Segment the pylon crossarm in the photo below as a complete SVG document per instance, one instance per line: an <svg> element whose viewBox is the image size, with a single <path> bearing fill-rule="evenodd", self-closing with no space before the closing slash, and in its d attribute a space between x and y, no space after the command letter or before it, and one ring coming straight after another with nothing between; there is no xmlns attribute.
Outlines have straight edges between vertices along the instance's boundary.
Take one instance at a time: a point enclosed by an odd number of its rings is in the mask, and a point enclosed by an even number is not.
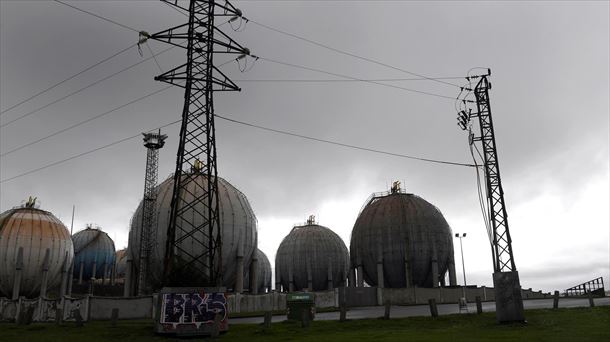
<svg viewBox="0 0 610 342"><path fill-rule="evenodd" d="M179 6L178 0L172 0L174 1L166 0L159 0L162 2L167 3L167 4L178 8L183 10L187 12L189 11L189 9L181 6L180 4Z"/></svg>

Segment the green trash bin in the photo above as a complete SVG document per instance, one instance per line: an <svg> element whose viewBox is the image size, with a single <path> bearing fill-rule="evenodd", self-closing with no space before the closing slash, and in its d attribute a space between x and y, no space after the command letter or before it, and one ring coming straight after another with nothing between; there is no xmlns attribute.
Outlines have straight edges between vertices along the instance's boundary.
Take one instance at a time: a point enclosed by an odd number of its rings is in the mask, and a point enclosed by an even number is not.
<svg viewBox="0 0 610 342"><path fill-rule="evenodd" d="M315 315L315 300L314 293L302 292L288 293L286 298L287 312L287 320L301 320L301 315L304 309L309 315L310 320L313 320Z"/></svg>

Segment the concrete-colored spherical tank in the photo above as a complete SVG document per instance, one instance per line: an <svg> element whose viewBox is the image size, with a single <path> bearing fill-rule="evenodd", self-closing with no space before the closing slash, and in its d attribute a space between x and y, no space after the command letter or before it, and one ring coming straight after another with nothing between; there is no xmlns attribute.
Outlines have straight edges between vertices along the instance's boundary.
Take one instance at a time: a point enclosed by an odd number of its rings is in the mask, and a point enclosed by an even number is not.
<svg viewBox="0 0 610 342"><path fill-rule="evenodd" d="M317 291L343 286L347 277L349 258L349 252L344 242L338 235L328 228L317 224L310 220L307 224L300 226L295 226L283 240L278 248L275 261L276 273L276 284L279 275L279 281L285 290L296 290L309 289ZM292 278L293 286L289 286Z"/></svg>
<svg viewBox="0 0 610 342"><path fill-rule="evenodd" d="M256 278L257 284L255 285L258 293L265 293L265 289L271 289L272 281L272 276L271 265L269 260L265 253L258 248L256 251L256 270L251 270L256 272ZM249 286L250 282L250 274L249 272L245 279L245 283ZM252 289L249 290L252 292Z"/></svg>
<svg viewBox="0 0 610 342"><path fill-rule="evenodd" d="M400 288L413 286L424 287L435 287L439 284L433 284L433 279L441 280L453 261L453 244L451 230L440 210L419 196L396 190L386 193L373 195L360 213L354 225L351 237L350 250L351 266L362 271L366 283L372 286L378 286L378 270L380 261L383 268L383 287ZM433 277L433 259L436 259L437 277Z"/></svg>
<svg viewBox="0 0 610 342"><path fill-rule="evenodd" d="M81 277L81 270L82 270L82 280L88 280L93 277L97 278L108 277L109 273L115 262L116 256L115 246L113 241L107 234L98 228L87 227L87 228L76 233L72 237L75 255L74 264L74 271L73 276L78 279ZM106 269L106 274L103 273Z"/></svg>
<svg viewBox="0 0 610 342"><path fill-rule="evenodd" d="M238 266L237 259L238 255L243 257L243 278L247 273L257 245L257 220L246 196L225 179L218 177L220 221L222 236L222 251L223 285L230 289L235 287ZM171 200L174 183L173 177L171 175L157 187L157 199L156 203L157 223L156 235L153 237L149 271L150 279L154 288L158 287L162 277L171 206ZM142 201L138 207L132 218L129 236L129 245L128 250L137 269L138 258L140 249L140 239L142 216ZM198 195L207 187L207 177L201 173L195 177L193 182L189 183L188 192ZM200 244L191 244L192 255L201 255ZM204 241L202 234L197 233L194 238ZM207 215L207 210L202 207L195 209ZM194 216L192 209L186 212L187 217ZM176 240L181 237L181 233L176 231ZM243 287L247 287L246 282Z"/></svg>
<svg viewBox="0 0 610 342"><path fill-rule="evenodd" d="M119 250L116 253L116 262L115 277L119 279L125 278L127 269L127 253L128 253L126 248Z"/></svg>
<svg viewBox="0 0 610 342"><path fill-rule="evenodd" d="M74 255L73 245L69 232L61 221L49 212L34 208L15 208L0 214L0 293L11 298L16 274L16 265L20 247L22 248L22 259L21 280L19 296L35 297L39 295L43 278L43 267L48 248L49 252L47 278L47 290L57 288L61 282L63 266L65 262L68 270Z"/></svg>

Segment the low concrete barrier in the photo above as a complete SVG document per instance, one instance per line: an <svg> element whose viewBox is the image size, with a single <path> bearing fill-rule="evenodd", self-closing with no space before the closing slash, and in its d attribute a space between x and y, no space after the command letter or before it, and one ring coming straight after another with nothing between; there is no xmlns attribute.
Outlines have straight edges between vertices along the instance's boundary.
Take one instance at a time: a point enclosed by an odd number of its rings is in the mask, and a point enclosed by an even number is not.
<svg viewBox="0 0 610 342"><path fill-rule="evenodd" d="M111 320L113 309L119 309L119 319L149 319L154 318L155 295L136 297L114 297L86 296L82 298L64 297L60 299L26 299L22 297L17 300L0 297L0 321L15 321L22 310L33 310L33 321L40 322L55 322L57 311L62 312L64 321L75 321L77 310L84 321L93 320ZM389 301L394 305L429 304L429 300L433 299L437 304L450 303L457 303L463 295L463 287L425 288L404 288L346 287L328 291L315 292L315 304L317 308L339 307L340 300L345 300L346 307L363 306L372 306ZM286 310L286 293L272 292L258 295L240 294L227 294L227 307L229 312L237 313L277 311ZM480 297L482 301L495 301L494 289L485 287L466 287L466 295L469 302L474 302L476 297ZM523 289L522 295L524 299L553 298L550 293L535 292L530 289Z"/></svg>

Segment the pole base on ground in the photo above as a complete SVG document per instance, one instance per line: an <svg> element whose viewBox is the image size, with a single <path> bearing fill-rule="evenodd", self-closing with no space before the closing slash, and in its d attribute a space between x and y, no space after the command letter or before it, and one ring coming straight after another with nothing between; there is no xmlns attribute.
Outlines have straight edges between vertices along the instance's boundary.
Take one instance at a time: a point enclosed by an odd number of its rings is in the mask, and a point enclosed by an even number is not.
<svg viewBox="0 0 610 342"><path fill-rule="evenodd" d="M521 295L521 290L518 273L519 272L513 271L511 272L495 272L493 275L493 279L495 291L496 313L497 323L525 322L522 296Z"/></svg>

